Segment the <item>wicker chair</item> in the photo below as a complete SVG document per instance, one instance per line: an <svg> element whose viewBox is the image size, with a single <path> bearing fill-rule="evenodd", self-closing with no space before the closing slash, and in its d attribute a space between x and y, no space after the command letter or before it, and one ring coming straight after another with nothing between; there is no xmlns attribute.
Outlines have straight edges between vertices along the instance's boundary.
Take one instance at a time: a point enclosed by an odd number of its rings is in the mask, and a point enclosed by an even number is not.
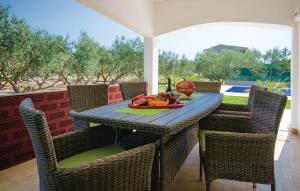
<svg viewBox="0 0 300 191"><path fill-rule="evenodd" d="M277 94L261 90L257 90L254 96L253 107L251 111L251 117L248 116L236 115L212 114L199 122L199 128L198 137L200 144L199 148L200 156L200 180L202 176L202 162L203 164L206 180L207 190L209 191L211 182L215 179L226 179L256 183L267 184L271 184L272 191L275 191L274 160L274 151L277 134L279 126L286 102L287 97L282 95Z"/></svg>
<svg viewBox="0 0 300 191"><path fill-rule="evenodd" d="M221 106L213 113L225 114L240 115L244 115L249 116L250 114L250 110L252 106L254 97L254 94L256 90L268 90L264 87L261 87L256 85L252 85L250 89L248 101L248 104L246 105L236 104L232 104L222 103Z"/></svg>
<svg viewBox="0 0 300 191"><path fill-rule="evenodd" d="M180 168L191 151L197 143L197 138L198 124L195 124L173 135L167 136L164 141L164 149L161 153L160 147L159 136L152 134L141 132L137 132L127 135L120 139L120 143L124 148L128 149L136 147L144 144L153 143L157 145L156 153L154 159L153 167L152 172L152 191L157 191L160 187L160 169L163 169L163 179L162 185L166 188L171 184ZM160 156L162 159L162 167L159 162Z"/></svg>
<svg viewBox="0 0 300 191"><path fill-rule="evenodd" d="M198 92L215 93L220 93L222 83L218 81L195 81L193 82L196 88L196 90L194 91Z"/></svg>
<svg viewBox="0 0 300 191"><path fill-rule="evenodd" d="M126 83L120 83L119 85L122 93L123 99L123 100L127 100L131 99L136 96L140 94L148 95L147 94L147 83L145 82L130 82Z"/></svg>
<svg viewBox="0 0 300 191"><path fill-rule="evenodd" d="M118 152L114 154L105 156L103 158L86 161L78 166L66 167L60 163L75 155L88 152L93 149L113 144L114 138L114 131L110 128L106 127L100 128L88 128L54 137L51 137L44 113L35 109L31 100L27 98L20 105L20 112L23 117L32 142L36 158L39 173L40 183L40 190L54 191L59 191L72 190L76 191L85 190L94 191L98 190L113 191L130 191L151 190L151 172L155 148L155 144L148 144L131 150Z"/></svg>
<svg viewBox="0 0 300 191"><path fill-rule="evenodd" d="M158 173L159 168L163 168L163 180L162 184L164 188L168 188L169 186L173 181L176 175L182 166L188 156L194 147L197 143L197 135L198 125L195 124L186 129L183 130L169 137L169 139L165 142L164 147L164 153L160 152L160 156L161 156L163 161L161 167L158 165L152 167L157 169L153 171ZM152 177L153 179L158 178L159 178L158 174L153 173ZM159 182L158 179L157 182Z"/></svg>
<svg viewBox="0 0 300 191"><path fill-rule="evenodd" d="M98 84L96 85L68 85L67 88L70 100L72 110L79 112L90 109L102 106L108 104L108 85L104 84Z"/></svg>
<svg viewBox="0 0 300 191"><path fill-rule="evenodd" d="M68 85L67 88L71 105L71 109L76 111L79 112L90 109L102 106L108 104L108 85L104 84L99 84L95 85ZM75 130L77 130L88 127L93 126L91 127L100 126L99 124L91 123L87 123L86 121L78 120L73 120L74 122L74 126Z"/></svg>
<svg viewBox="0 0 300 191"><path fill-rule="evenodd" d="M197 134L198 124L193 125L188 128L166 138L164 144L164 152L160 152L160 146L158 143L159 136L147 133L141 132L136 132L123 137L120 141L126 145L135 146L151 142L155 142L157 146L156 152L153 165L152 178L152 190L154 191L159 190L160 182L160 168L164 169L163 170L163 180L162 184L164 188L168 187L174 179L176 174L180 169L186 158L197 143ZM130 99L142 93L146 95L146 89L147 84L144 82L140 82L136 83L120 83L120 86L124 100ZM162 159L162 166L160 166L159 160L160 156Z"/></svg>

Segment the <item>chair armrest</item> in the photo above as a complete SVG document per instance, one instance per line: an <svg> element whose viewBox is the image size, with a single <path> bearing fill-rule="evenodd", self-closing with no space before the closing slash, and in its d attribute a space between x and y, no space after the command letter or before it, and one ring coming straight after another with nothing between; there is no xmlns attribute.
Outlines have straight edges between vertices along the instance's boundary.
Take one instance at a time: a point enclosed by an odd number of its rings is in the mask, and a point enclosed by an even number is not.
<svg viewBox="0 0 300 191"><path fill-rule="evenodd" d="M258 167L273 168L274 155L274 151L276 139L276 134L256 134L242 133L220 132L207 132L205 138L206 143L205 158L208 166L211 166L217 163L220 167L223 165L239 165L243 166L252 165L253 168Z"/></svg>
<svg viewBox="0 0 300 191"><path fill-rule="evenodd" d="M223 163L230 161L238 161L246 163L250 162L254 164L266 165L273 169L274 152L276 139L276 134L260 134L244 133L222 132L210 132L208 131L205 135L205 143L206 147L205 154L205 158L209 161L217 161Z"/></svg>
<svg viewBox="0 0 300 191"><path fill-rule="evenodd" d="M251 113L248 111L244 112L246 111L238 111L224 110L218 109L214 111L214 114L218 114L231 115L236 115L247 116L251 116Z"/></svg>
<svg viewBox="0 0 300 191"><path fill-rule="evenodd" d="M235 104L231 104L223 103L217 108L217 112L219 110L237 111L246 112L249 112L249 107L247 105Z"/></svg>
<svg viewBox="0 0 300 191"><path fill-rule="evenodd" d="M59 161L76 154L80 153L84 151L102 146L102 145L111 144L114 142L115 133L113 129L111 127L107 127L103 126L103 127L88 128L84 128L84 129L60 135L53 137L53 142L56 154L57 160Z"/></svg>
<svg viewBox="0 0 300 191"><path fill-rule="evenodd" d="M155 144L148 144L143 146L123 152L88 163L76 168L57 169L55 176L55 182L58 186L58 190L95 190L91 188L97 188L97 190L151 190L151 172L155 148Z"/></svg>
<svg viewBox="0 0 300 191"><path fill-rule="evenodd" d="M252 131L251 130L251 119L249 116L237 115L232 115L216 114L212 114L207 117L199 121L199 129L204 129L208 130L221 131L240 132L244 132L243 133Z"/></svg>

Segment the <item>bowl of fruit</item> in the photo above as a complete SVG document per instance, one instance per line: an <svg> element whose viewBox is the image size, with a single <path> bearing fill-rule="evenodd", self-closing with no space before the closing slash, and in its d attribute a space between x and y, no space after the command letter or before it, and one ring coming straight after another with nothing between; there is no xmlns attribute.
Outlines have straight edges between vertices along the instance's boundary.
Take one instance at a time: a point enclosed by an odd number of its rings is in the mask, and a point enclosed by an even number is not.
<svg viewBox="0 0 300 191"><path fill-rule="evenodd" d="M128 104L128 107L132 108L141 109L150 109L159 108L174 109L183 107L183 104L171 93L161 93L157 96L146 96L143 94L141 94L137 96L132 99L131 103Z"/></svg>
<svg viewBox="0 0 300 191"><path fill-rule="evenodd" d="M181 81L176 84L176 89L178 93L184 94L189 97L190 97L195 90L195 86L193 82L188 80L185 80L185 79Z"/></svg>

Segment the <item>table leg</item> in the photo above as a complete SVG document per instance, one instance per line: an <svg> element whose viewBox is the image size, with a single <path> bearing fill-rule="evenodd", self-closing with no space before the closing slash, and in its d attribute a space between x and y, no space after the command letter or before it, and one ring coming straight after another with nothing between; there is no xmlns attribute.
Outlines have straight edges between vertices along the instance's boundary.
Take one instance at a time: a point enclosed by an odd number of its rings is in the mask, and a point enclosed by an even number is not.
<svg viewBox="0 0 300 191"><path fill-rule="evenodd" d="M119 128L115 128L115 137L114 144L117 144L118 142L118 141L120 130Z"/></svg>
<svg viewBox="0 0 300 191"><path fill-rule="evenodd" d="M164 147L164 137L163 134L160 138L160 158L159 156L160 162L159 160L160 164L160 191L164 191L165 190L164 185L164 167L163 163Z"/></svg>

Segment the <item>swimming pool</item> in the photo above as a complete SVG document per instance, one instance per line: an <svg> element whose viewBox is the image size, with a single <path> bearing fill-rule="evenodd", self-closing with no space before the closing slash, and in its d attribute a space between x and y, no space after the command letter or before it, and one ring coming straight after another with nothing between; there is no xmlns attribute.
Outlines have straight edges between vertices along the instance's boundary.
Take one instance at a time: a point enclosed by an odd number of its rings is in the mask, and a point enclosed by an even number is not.
<svg viewBox="0 0 300 191"><path fill-rule="evenodd" d="M241 93L248 93L250 89L250 86L233 86L227 90L226 91L226 92Z"/></svg>
<svg viewBox="0 0 300 191"><path fill-rule="evenodd" d="M227 90L226 91L226 92L237 93L248 93L250 90L250 86L233 86ZM286 96L290 96L291 95L291 91L290 88L286 88L282 89L284 93Z"/></svg>

